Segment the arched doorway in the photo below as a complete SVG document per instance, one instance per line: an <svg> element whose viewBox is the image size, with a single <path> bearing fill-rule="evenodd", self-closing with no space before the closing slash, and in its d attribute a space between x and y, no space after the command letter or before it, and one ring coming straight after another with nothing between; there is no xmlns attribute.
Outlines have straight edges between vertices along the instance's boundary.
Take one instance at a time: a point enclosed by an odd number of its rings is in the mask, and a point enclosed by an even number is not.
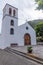
<svg viewBox="0 0 43 65"><path fill-rule="evenodd" d="M24 45L31 45L31 38L29 34L27 32L24 36Z"/></svg>

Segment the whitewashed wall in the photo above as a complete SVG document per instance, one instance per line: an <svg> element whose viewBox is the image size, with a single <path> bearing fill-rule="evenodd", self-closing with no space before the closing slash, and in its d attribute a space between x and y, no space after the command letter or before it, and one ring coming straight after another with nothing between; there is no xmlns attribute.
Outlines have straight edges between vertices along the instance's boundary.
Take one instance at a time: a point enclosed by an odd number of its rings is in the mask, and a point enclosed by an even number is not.
<svg viewBox="0 0 43 65"><path fill-rule="evenodd" d="M11 43L16 43L16 39L18 38L15 38L16 36L18 23L18 9L8 4L6 4L3 10L3 18L2 22L3 20L2 25L2 33L3 39L2 40L4 41L3 44L4 47L10 46ZM14 30L14 35L11 35L10 33L10 29L13 28ZM9 8L13 9L12 10L12 14L13 15L9 16ZM11 20L15 21L14 22L14 26L11 26ZM17 11L14 13L16 13L14 18L13 14L13 10Z"/></svg>
<svg viewBox="0 0 43 65"><path fill-rule="evenodd" d="M5 23L2 23L2 33L4 37L4 41L5 47L8 46L10 46L11 43L16 43L16 39L18 39L14 37L18 37L16 35L17 31L17 27L18 19L8 16L6 16L3 21ZM11 35L10 33L10 29L13 28L14 30L14 35ZM11 26L10 24L12 19L13 21L14 19L14 26Z"/></svg>
<svg viewBox="0 0 43 65"><path fill-rule="evenodd" d="M18 26L18 18L17 20L18 16L18 9L11 6L7 4L6 4L5 8L3 9L4 15L3 13L3 18L2 22L3 20L2 25L2 32L0 36L0 48L4 48L8 46L10 46L11 43L18 43L19 46L24 46L24 35L27 33L29 33L31 38L31 45L36 45L36 34L33 28L27 23L24 24L20 26ZM11 7L13 11L15 8L16 12L16 16L14 18L13 15L11 16L10 17L8 13L10 12L8 12L9 8L10 7ZM10 33L10 29L13 28L14 30L14 35L11 35ZM13 21L14 19L14 26L11 26L10 24L12 19ZM26 31L26 27L27 25L29 29L27 30Z"/></svg>
<svg viewBox="0 0 43 65"><path fill-rule="evenodd" d="M24 44L24 35L27 33L29 33L31 38L31 45L36 45L36 34L33 28L27 23L24 24L20 26L19 25L18 32L17 40L20 46L23 46ZM29 29L27 30L26 31L26 27L27 25Z"/></svg>

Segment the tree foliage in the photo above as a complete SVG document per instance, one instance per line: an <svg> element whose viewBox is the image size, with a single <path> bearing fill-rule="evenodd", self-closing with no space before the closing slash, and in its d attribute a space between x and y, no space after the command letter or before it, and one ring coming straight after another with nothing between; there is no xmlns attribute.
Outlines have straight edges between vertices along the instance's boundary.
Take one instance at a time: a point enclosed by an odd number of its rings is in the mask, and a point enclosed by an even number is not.
<svg viewBox="0 0 43 65"><path fill-rule="evenodd" d="M35 27L36 33L37 38L36 38L38 42L43 42L43 22L38 23Z"/></svg>
<svg viewBox="0 0 43 65"><path fill-rule="evenodd" d="M43 37L43 22L38 23L35 27L36 33L36 35L40 37L40 36Z"/></svg>
<svg viewBox="0 0 43 65"><path fill-rule="evenodd" d="M43 11L43 0L35 0L38 5L37 9L40 9L38 10L42 9Z"/></svg>

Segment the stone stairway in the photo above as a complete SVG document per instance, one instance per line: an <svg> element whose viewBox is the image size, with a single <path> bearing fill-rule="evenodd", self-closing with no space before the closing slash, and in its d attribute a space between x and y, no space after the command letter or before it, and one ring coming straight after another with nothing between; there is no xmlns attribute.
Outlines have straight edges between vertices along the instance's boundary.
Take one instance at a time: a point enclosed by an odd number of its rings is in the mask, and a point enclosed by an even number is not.
<svg viewBox="0 0 43 65"><path fill-rule="evenodd" d="M15 50L8 47L5 49L4 50L10 53L13 53L24 57L33 61L38 63L43 64L43 59L38 58L30 54L24 53L20 51Z"/></svg>
<svg viewBox="0 0 43 65"><path fill-rule="evenodd" d="M22 55L20 51L20 54L15 50L11 50L13 49L6 47L8 48L3 49L5 50L0 49L0 65L42 65L38 63L34 63L26 60L25 58L21 57L20 56L20 55L26 57L24 56L24 52Z"/></svg>

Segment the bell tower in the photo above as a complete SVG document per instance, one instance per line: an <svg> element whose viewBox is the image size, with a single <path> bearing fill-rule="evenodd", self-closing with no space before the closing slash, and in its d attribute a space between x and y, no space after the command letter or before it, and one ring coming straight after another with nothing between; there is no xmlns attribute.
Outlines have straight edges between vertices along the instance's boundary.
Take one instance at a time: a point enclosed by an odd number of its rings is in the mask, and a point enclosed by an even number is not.
<svg viewBox="0 0 43 65"><path fill-rule="evenodd" d="M12 6L8 4L7 3L3 9L3 17L6 15L12 16L18 18L18 8Z"/></svg>
<svg viewBox="0 0 43 65"><path fill-rule="evenodd" d="M16 43L15 40L16 42L15 37L17 36L15 36L17 32L18 20L18 8L12 6L8 4L6 4L3 10L3 16L2 29L2 34L4 38L3 37L5 45L6 46L8 46L13 43Z"/></svg>

